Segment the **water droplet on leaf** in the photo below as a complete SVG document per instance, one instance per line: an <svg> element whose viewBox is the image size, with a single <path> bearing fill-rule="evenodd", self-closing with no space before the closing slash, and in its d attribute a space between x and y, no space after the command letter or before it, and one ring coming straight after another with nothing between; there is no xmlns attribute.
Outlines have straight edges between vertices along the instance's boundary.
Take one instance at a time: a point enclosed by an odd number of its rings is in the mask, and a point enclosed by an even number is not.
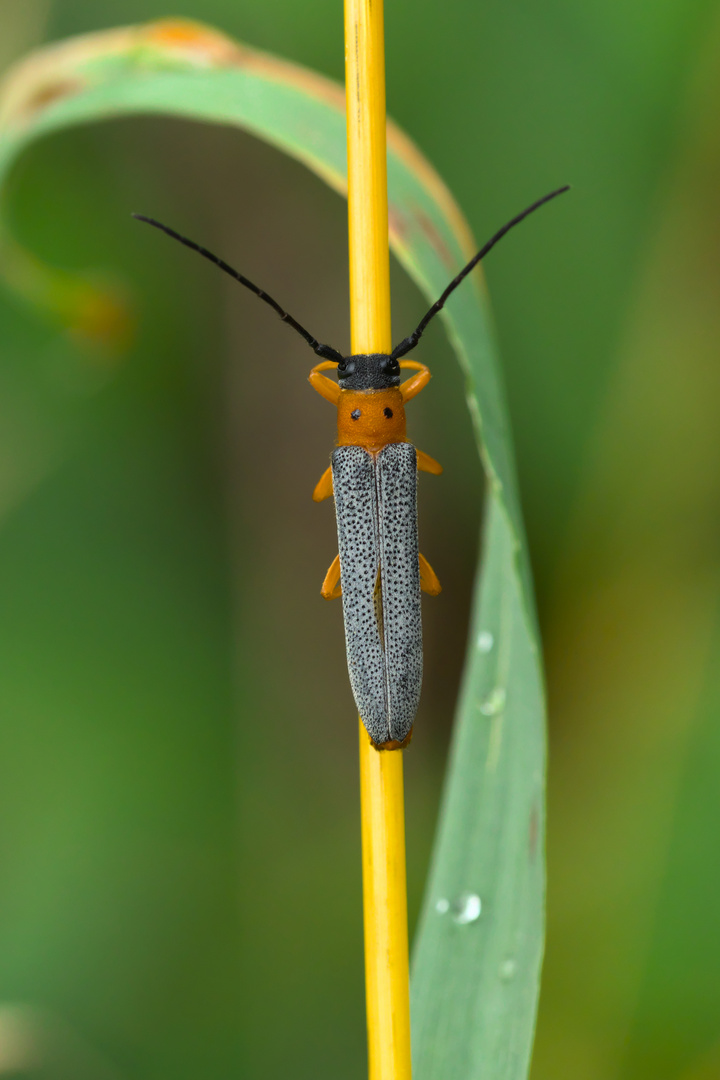
<svg viewBox="0 0 720 1080"><path fill-rule="evenodd" d="M506 693L503 688L497 687L480 703L480 712L486 716L494 716L503 711L506 700Z"/></svg>
<svg viewBox="0 0 720 1080"><path fill-rule="evenodd" d="M481 916L482 906L481 898L476 893L463 893L453 906L454 910L453 920L460 925L468 924L475 921Z"/></svg>

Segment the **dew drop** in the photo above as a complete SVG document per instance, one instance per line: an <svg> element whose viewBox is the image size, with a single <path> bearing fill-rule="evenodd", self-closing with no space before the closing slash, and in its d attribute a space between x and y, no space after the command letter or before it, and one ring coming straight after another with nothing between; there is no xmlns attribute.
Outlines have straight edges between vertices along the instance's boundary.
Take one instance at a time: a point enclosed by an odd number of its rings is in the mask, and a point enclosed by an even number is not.
<svg viewBox="0 0 720 1080"><path fill-rule="evenodd" d="M435 905L435 909L438 914L442 915L447 913L450 907L449 900L445 898L441 898L437 900Z"/></svg>
<svg viewBox="0 0 720 1080"><path fill-rule="evenodd" d="M509 958L500 963L499 972L500 978L507 981L511 980L515 975L517 971L517 963L513 958Z"/></svg>
<svg viewBox="0 0 720 1080"><path fill-rule="evenodd" d="M480 917L482 909L481 897L474 893L463 893L453 906L454 910L453 918L456 923L460 925L468 924L475 921Z"/></svg>
<svg viewBox="0 0 720 1080"><path fill-rule="evenodd" d="M492 649L494 642L494 636L490 631L484 630L479 633L477 640L477 647L480 652L487 653Z"/></svg>
<svg viewBox="0 0 720 1080"><path fill-rule="evenodd" d="M506 700L506 693L503 688L497 687L480 703L480 712L486 716L494 716L502 712L504 708Z"/></svg>

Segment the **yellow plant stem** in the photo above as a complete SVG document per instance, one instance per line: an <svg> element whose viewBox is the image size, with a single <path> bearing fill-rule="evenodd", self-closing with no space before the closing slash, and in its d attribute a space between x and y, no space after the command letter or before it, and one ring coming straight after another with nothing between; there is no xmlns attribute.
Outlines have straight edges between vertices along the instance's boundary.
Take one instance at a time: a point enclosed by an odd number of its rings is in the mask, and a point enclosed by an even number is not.
<svg viewBox="0 0 720 1080"><path fill-rule="evenodd" d="M408 952L402 751L376 751L360 723L360 762L366 986L369 1071L370 1080L411 1080ZM345 20L351 333L353 354L391 351L383 15L383 0L345 0Z"/></svg>
<svg viewBox="0 0 720 1080"><path fill-rule="evenodd" d="M365 953L369 1080L411 1080L408 941L406 887L402 751L375 751L362 724L360 728L360 757Z"/></svg>

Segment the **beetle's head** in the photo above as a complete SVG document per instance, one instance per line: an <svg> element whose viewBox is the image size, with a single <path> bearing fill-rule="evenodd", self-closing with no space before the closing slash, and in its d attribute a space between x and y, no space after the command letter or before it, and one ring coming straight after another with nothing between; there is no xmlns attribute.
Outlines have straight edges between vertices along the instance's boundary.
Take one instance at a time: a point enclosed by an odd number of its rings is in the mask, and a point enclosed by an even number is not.
<svg viewBox="0 0 720 1080"><path fill-rule="evenodd" d="M378 353L376 354L361 354L344 357L338 364L337 373L340 387L345 390L386 390L400 385L400 370L399 361L386 354Z"/></svg>

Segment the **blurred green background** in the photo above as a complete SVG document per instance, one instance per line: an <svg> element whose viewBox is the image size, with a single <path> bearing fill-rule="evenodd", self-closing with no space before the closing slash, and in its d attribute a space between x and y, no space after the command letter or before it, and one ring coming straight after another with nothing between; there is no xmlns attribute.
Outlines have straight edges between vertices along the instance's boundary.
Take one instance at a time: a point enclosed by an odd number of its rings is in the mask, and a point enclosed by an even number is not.
<svg viewBox="0 0 720 1080"><path fill-rule="evenodd" d="M80 1079L362 1078L365 1069L356 732L344 661L340 606L321 603L318 585L336 550L332 507L309 500L333 444L333 413L305 383L313 354L267 311L206 265L129 221L130 210L153 214L208 245L269 289L322 340L348 347L345 204L299 165L236 131L149 119L113 122L51 138L27 152L14 173L5 205L19 239L50 263L114 276L137 310L135 344L119 358L72 339L3 290L0 303L0 1076ZM702 0L414 0L387 0L388 109L447 179L480 240L543 192L569 180L574 192L505 241L486 266L504 363L547 662L550 720L548 943L533 1080L708 1080L720 1076L720 264L720 5ZM461 667L483 485L456 365L439 325L422 343L435 380L411 408L411 436L447 468L443 479L422 479L421 542L445 589L425 605L427 674L415 739L406 759L411 921L419 909ZM172 10L154 0L0 0L0 62L5 66L36 45L68 35L171 14L200 17L237 37L342 79L343 50L340 0L178 1ZM393 267L394 337L405 335L424 311L419 294Z"/></svg>

